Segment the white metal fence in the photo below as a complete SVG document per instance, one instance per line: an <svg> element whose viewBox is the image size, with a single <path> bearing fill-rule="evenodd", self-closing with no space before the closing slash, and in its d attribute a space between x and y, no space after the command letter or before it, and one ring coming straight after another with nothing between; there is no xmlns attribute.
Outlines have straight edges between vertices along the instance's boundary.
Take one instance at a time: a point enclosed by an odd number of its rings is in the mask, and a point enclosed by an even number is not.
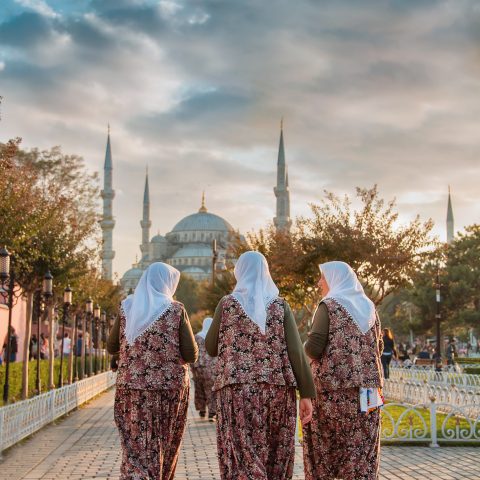
<svg viewBox="0 0 480 480"><path fill-rule="evenodd" d="M116 375L109 371L48 392L29 399L8 405L0 408L0 454L5 449L11 446L84 403L115 384Z"/></svg>
<svg viewBox="0 0 480 480"><path fill-rule="evenodd" d="M452 443L466 444L473 443L480 444L480 386L469 385L470 380L448 383L446 378L428 378L411 376L408 380L391 375L390 379L385 381L384 393L388 403L382 408L382 441L397 443L428 443L433 447L437 447L439 442L447 444Z"/></svg>
<svg viewBox="0 0 480 480"><path fill-rule="evenodd" d="M480 388L480 375L474 374L459 373L452 371L448 371L436 372L435 370L417 369L397 367L390 367L390 379L395 380L406 380L426 382L433 384L444 385L454 385L458 387L476 387Z"/></svg>

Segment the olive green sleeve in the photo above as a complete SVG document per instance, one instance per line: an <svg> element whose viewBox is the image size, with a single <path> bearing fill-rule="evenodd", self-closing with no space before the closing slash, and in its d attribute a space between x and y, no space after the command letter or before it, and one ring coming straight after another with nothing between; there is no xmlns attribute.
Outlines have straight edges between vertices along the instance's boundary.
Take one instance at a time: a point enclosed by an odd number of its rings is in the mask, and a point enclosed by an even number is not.
<svg viewBox="0 0 480 480"><path fill-rule="evenodd" d="M329 319L328 310L325 304L321 303L316 311L313 321L312 328L308 335L308 338L305 344L305 351L308 356L313 359L319 359L324 351L328 341L329 327Z"/></svg>
<svg viewBox="0 0 480 480"><path fill-rule="evenodd" d="M183 309L182 319L180 324L179 333L180 352L182 357L185 362L189 363L193 363L197 362L199 349L194 336L188 316L187 312Z"/></svg>
<svg viewBox="0 0 480 480"><path fill-rule="evenodd" d="M316 394L311 369L307 358L305 354L298 330L293 313L287 302L285 303L284 328L288 354L301 398L315 398Z"/></svg>
<svg viewBox="0 0 480 480"><path fill-rule="evenodd" d="M216 357L218 354L218 348L219 334L222 314L223 304L223 298L218 304L215 311L212 323L209 329L205 339L205 347L208 354L212 357Z"/></svg>
<svg viewBox="0 0 480 480"><path fill-rule="evenodd" d="M117 315L113 326L109 334L107 342L107 350L109 354L113 355L117 355L120 350L120 315ZM82 340L83 342L83 337Z"/></svg>

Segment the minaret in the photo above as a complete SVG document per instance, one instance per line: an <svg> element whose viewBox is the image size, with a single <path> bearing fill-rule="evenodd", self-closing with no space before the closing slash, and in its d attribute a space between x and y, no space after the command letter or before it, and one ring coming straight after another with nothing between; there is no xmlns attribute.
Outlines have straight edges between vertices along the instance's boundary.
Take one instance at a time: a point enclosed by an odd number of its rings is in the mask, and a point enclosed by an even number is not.
<svg viewBox="0 0 480 480"><path fill-rule="evenodd" d="M113 231L115 224L112 208L113 204L113 199L115 195L112 182L112 169L113 171L110 137L110 126L108 126L108 132L104 168L104 187L101 192L101 196L103 200L103 216L100 223L102 231L102 250L101 254L102 264L102 278L108 280L112 280L113 274L113 269L112 265L115 254L113 250Z"/></svg>
<svg viewBox="0 0 480 480"><path fill-rule="evenodd" d="M143 217L140 223L142 230L142 244L140 245L140 249L142 253L141 263L144 259L148 260L149 251L150 229L151 225L150 216L150 205L149 192L148 171L147 167L146 175L144 192L143 203Z"/></svg>
<svg viewBox="0 0 480 480"><path fill-rule="evenodd" d="M447 217L446 221L447 237L447 243L449 244L453 242L454 238L454 219L451 198L450 185L448 188L448 194Z"/></svg>
<svg viewBox="0 0 480 480"><path fill-rule="evenodd" d="M289 231L291 226L290 211L290 199L288 181L288 168L286 164L285 157L283 134L283 118L281 121L281 128L277 167L277 186L273 189L277 200L276 203L276 216L274 219L274 224L278 232L279 231Z"/></svg>

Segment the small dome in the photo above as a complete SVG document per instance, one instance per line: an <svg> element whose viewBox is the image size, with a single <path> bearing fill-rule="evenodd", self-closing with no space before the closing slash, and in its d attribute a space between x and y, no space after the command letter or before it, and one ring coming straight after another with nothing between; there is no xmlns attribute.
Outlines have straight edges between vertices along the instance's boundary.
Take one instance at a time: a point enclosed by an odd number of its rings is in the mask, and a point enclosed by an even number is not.
<svg viewBox="0 0 480 480"><path fill-rule="evenodd" d="M171 232L200 231L209 231L232 232L234 231L233 227L225 220L219 216L214 214L203 211L187 216L177 223Z"/></svg>
<svg viewBox="0 0 480 480"><path fill-rule="evenodd" d="M211 248L205 245L190 244L183 247L178 250L173 254L172 258L205 257L212 257L212 252Z"/></svg>
<svg viewBox="0 0 480 480"><path fill-rule="evenodd" d="M125 273L122 278L124 280L130 279L137 280L142 276L143 272L141 269L134 267L125 272Z"/></svg>
<svg viewBox="0 0 480 480"><path fill-rule="evenodd" d="M161 235L159 234L158 234L151 238L151 243L166 243L167 241L167 239Z"/></svg>
<svg viewBox="0 0 480 480"><path fill-rule="evenodd" d="M206 272L200 268L198 267L191 266L183 269L182 268L182 273L190 273L190 274L194 273L205 274Z"/></svg>

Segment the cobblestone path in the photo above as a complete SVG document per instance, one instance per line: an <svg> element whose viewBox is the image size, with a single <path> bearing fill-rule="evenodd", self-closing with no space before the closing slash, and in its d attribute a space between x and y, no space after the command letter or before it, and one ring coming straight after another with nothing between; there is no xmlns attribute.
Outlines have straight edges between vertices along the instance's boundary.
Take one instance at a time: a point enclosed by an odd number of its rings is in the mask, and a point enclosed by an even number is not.
<svg viewBox="0 0 480 480"><path fill-rule="evenodd" d="M10 480L59 479L64 480L119 479L120 455L119 441L113 419L113 391L109 391L55 425L48 426L24 442L6 452L0 466L0 480ZM432 449L427 447L382 447L381 480L408 480L429 479L441 480L480 479L480 449L473 447L456 447ZM200 419L191 407L189 414L188 426L184 439L176 476L176 480L211 480L219 478L216 456L215 431L214 425L205 420ZM301 452L298 448L296 457L295 480L303 479L302 470Z"/></svg>

